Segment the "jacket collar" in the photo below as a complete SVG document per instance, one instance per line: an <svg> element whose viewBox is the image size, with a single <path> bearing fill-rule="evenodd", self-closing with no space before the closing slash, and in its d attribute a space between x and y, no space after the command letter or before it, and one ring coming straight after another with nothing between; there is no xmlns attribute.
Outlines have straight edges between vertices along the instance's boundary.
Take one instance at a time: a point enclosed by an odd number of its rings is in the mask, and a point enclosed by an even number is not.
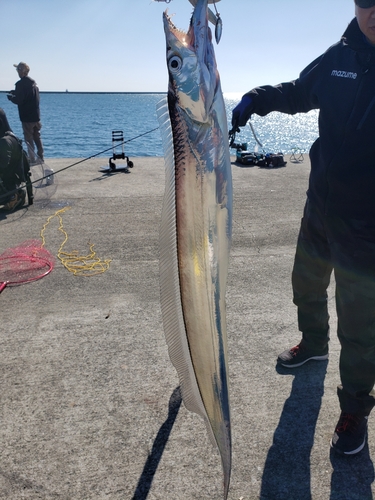
<svg viewBox="0 0 375 500"><path fill-rule="evenodd" d="M343 45L348 47L356 52L356 58L358 62L362 68L363 73L367 73L371 67L375 66L375 47L368 43L365 36L360 29L356 18L354 18L349 25L343 35L341 41Z"/></svg>
<svg viewBox="0 0 375 500"><path fill-rule="evenodd" d="M341 40L344 45L347 45L354 50L359 51L364 50L368 50L375 51L375 47L368 43L365 36L360 29L356 17L350 23L342 36Z"/></svg>

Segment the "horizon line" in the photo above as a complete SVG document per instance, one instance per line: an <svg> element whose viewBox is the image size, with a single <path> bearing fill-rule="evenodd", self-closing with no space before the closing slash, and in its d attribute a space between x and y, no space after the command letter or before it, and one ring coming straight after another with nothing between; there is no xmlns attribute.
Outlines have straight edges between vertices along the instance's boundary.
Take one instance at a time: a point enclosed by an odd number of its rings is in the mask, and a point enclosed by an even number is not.
<svg viewBox="0 0 375 500"><path fill-rule="evenodd" d="M39 90L39 93L43 93L46 94L50 93L73 94L166 94L167 92L168 91L161 92L163 91L146 91L142 92L136 91L72 91L68 90L62 91L51 91ZM8 94L10 90L0 90L0 93L4 93Z"/></svg>
<svg viewBox="0 0 375 500"><path fill-rule="evenodd" d="M139 95L150 94L157 94L159 95L168 94L168 91L145 91L141 92L137 91L69 91L68 89L64 91L55 91L39 90L39 94L135 94ZM238 96L242 96L242 92L236 92L226 91L228 92L223 91L223 95L230 96L228 95L238 98ZM8 94L10 90L0 90L0 94L3 93Z"/></svg>

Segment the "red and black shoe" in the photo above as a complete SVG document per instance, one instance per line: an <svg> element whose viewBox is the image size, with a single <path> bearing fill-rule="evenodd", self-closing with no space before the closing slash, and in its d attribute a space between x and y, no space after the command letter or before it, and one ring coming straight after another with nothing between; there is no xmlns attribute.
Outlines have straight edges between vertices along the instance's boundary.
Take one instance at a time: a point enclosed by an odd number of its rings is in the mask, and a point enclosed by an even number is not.
<svg viewBox="0 0 375 500"><path fill-rule="evenodd" d="M342 411L331 441L331 447L339 453L346 455L353 455L359 453L365 446L367 438L367 434L368 416L361 414L351 414Z"/></svg>
<svg viewBox="0 0 375 500"><path fill-rule="evenodd" d="M298 367L311 360L315 360L322 361L328 359L328 346L322 351L314 351L305 347L301 343L285 351L278 356L277 361L280 364L285 367L292 368Z"/></svg>

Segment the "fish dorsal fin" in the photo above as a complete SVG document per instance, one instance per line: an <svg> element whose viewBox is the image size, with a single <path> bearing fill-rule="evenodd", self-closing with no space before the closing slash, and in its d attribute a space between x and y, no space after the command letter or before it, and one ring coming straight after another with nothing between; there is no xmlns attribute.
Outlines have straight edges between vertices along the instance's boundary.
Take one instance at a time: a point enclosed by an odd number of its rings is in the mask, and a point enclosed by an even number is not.
<svg viewBox="0 0 375 500"><path fill-rule="evenodd" d="M162 212L159 247L160 285L161 304L164 329L170 358L177 371L180 381L182 397L186 408L200 415L207 421L207 416L196 380L191 360L183 316L178 270L176 220L175 169L172 130L169 115L167 99L163 99L157 106L157 113L162 137L165 156L165 191ZM212 442L217 444L208 425Z"/></svg>

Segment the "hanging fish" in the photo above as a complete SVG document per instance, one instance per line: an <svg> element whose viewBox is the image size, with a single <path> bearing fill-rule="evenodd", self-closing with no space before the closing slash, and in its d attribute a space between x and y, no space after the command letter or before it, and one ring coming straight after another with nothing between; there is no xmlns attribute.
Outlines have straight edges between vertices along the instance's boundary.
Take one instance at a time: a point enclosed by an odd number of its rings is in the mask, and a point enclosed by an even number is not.
<svg viewBox="0 0 375 500"><path fill-rule="evenodd" d="M231 433L228 385L228 362L225 296L232 228L232 184L226 112L208 22L208 0L195 0L195 7L187 34L176 28L168 15L164 12L164 28L166 36L169 85L167 102L158 105L158 114L165 152L166 180L160 235L160 286L163 323L171 360L179 376L183 400L186 408L204 417L210 437L220 452L224 476L224 498L227 499L231 470Z"/></svg>

